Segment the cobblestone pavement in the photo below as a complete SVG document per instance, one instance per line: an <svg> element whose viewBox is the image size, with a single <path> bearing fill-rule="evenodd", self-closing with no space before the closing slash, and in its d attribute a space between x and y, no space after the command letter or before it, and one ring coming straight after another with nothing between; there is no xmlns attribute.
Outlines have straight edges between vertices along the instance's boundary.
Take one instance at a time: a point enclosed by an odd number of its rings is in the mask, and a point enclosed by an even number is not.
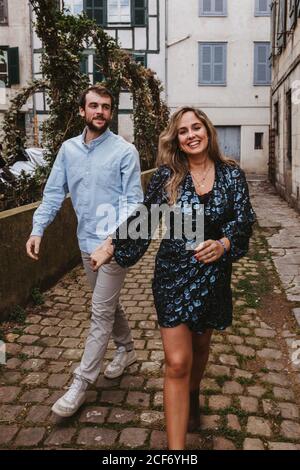
<svg viewBox="0 0 300 470"><path fill-rule="evenodd" d="M129 367L122 379L106 380L102 374L88 396L88 401L74 417L65 420L54 417L50 410L52 404L69 385L72 371L80 359L89 324L91 295L81 267L76 268L44 295L44 305L27 307L25 324L4 324L2 328L7 345L8 360L0 375L0 449L42 448L117 449L121 448L166 449L166 438L163 426L162 392L163 352L150 287L158 241L154 241L141 261L129 271L122 292L122 301L127 310L135 341L139 361ZM251 450L300 449L300 371L295 341L300 340L300 329L295 317L300 307L300 218L279 199L268 184L254 181L251 185L253 201L260 223L252 239L249 255L234 265L233 283L235 308L233 326L222 333L216 332L213 336L210 359L202 385L200 399L202 410L200 433L188 434L188 447L195 449L240 449ZM110 343L103 367L114 355L114 344Z"/></svg>

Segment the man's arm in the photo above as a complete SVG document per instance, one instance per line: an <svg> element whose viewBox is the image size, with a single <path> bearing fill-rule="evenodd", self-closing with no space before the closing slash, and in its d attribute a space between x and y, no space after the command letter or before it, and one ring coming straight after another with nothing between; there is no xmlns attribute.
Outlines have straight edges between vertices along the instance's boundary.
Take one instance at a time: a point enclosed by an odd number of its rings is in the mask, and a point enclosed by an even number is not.
<svg viewBox="0 0 300 470"><path fill-rule="evenodd" d="M26 244L26 249L28 256L37 261L41 239L46 228L54 219L64 200L68 191L65 167L64 144L63 144L57 156L46 184L43 194L42 202L35 212L33 218L33 228L29 239Z"/></svg>

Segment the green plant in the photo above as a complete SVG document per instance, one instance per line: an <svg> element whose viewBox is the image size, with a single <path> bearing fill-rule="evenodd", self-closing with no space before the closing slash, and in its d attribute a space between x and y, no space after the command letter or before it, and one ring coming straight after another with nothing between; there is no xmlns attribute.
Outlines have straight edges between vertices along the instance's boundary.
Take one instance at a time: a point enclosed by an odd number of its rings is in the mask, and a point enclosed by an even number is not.
<svg viewBox="0 0 300 470"><path fill-rule="evenodd" d="M83 50L93 48L97 59L96 67L106 79L101 83L111 89L115 97L118 109L119 96L121 89L128 89L133 95L134 142L140 154L142 169L153 168L157 152L159 134L165 127L169 118L169 110L160 97L162 87L154 72L138 64L101 28L84 14L76 16L67 15L57 7L57 0L30 0L36 18L35 29L43 45L41 64L42 81L34 81L21 90L12 100L10 108L5 115L3 128L4 132L4 156L8 162L12 161L18 149L18 140L24 141L24 137L19 132L17 122L18 112L32 94L38 91L47 90L47 102L49 109L49 116L43 125L43 145L47 151L46 158L49 164L46 168L39 169L33 177L23 176L14 188L1 185L0 192L3 196L0 209L6 209L35 201L41 198L43 186L49 174L59 148L64 141L81 133L83 128L83 123L78 113L78 94L89 86L89 77L81 72L80 66Z"/></svg>
<svg viewBox="0 0 300 470"><path fill-rule="evenodd" d="M26 317L26 313L24 309L20 306L18 305L13 308L13 309L10 313L8 320L14 322L16 322L22 324L25 322Z"/></svg>
<svg viewBox="0 0 300 470"><path fill-rule="evenodd" d="M42 294L39 289L40 288L33 288L31 293L31 297L35 305L42 305L44 302L44 298Z"/></svg>

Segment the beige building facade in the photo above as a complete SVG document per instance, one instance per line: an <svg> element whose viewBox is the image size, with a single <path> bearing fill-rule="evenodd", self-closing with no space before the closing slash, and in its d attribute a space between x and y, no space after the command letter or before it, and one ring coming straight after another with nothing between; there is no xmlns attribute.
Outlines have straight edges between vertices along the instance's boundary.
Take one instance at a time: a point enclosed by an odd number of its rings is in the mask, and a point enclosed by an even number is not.
<svg viewBox="0 0 300 470"><path fill-rule="evenodd" d="M29 5L27 0L0 0L0 50L2 53L0 59L0 130L4 112L8 109L10 101L15 95L32 77L32 58L31 35L31 26ZM30 100L19 114L19 126L24 132L29 130L32 117L32 105Z"/></svg>
<svg viewBox="0 0 300 470"><path fill-rule="evenodd" d="M268 174L268 153L270 112L269 107L270 84L271 80L269 59L270 51L270 14L269 1L245 0L189 0L185 3L181 0L167 0L168 21L167 40L167 79L166 83L167 101L172 110L184 105L196 106L204 110L217 128L220 142L223 152L239 161L243 169L249 172Z"/></svg>
<svg viewBox="0 0 300 470"><path fill-rule="evenodd" d="M294 206L300 209L300 0L277 0L272 2L272 77L271 100L272 144L270 150L270 177L280 194Z"/></svg>

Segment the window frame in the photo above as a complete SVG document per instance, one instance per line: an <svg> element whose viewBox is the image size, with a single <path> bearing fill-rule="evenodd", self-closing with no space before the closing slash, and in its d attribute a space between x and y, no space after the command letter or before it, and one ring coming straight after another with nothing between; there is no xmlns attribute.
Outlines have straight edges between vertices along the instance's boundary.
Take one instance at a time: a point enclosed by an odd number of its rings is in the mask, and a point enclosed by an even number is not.
<svg viewBox="0 0 300 470"><path fill-rule="evenodd" d="M215 2L217 0L211 0L211 2L214 2L213 4L214 6L214 11L212 8L210 12L205 12L204 7L204 0L199 0L199 17L227 17L228 15L228 13L227 0L223 0L223 9L222 13L216 12L215 6Z"/></svg>
<svg viewBox="0 0 300 470"><path fill-rule="evenodd" d="M110 8L109 4L109 0L105 0L106 4L106 24L110 26L124 25L127 26L131 25L133 20L132 16L133 6L132 8L133 1L131 0L129 0L129 8L130 20L128 21L121 21L123 20L117 21L110 21L109 18L109 8ZM122 0L116 0L119 2Z"/></svg>
<svg viewBox="0 0 300 470"><path fill-rule="evenodd" d="M269 10L267 11L263 11L259 10L259 1L261 0L255 0L255 7L254 16L257 17L270 17L271 15L271 6L270 1L272 0L268 0L266 1L270 3L267 3Z"/></svg>
<svg viewBox="0 0 300 470"><path fill-rule="evenodd" d="M264 138L264 132L255 132L254 135L254 150L263 150L264 146L263 144Z"/></svg>
<svg viewBox="0 0 300 470"><path fill-rule="evenodd" d="M8 19L9 21L8 14L8 4L7 0L0 0L2 3L3 1L3 10L4 12L3 19L2 21L0 16L0 26L8 26Z"/></svg>
<svg viewBox="0 0 300 470"><path fill-rule="evenodd" d="M223 87L227 86L227 47L228 43L226 42L205 42L202 41L198 42L198 86L212 86L214 87L219 86ZM223 67L223 74L224 80L221 84L221 82L203 82L201 81L202 73L201 67L202 61L201 63L202 54L201 50L202 46L220 46L222 45L223 47L223 54L224 60ZM214 65L214 62L211 61L211 69Z"/></svg>
<svg viewBox="0 0 300 470"><path fill-rule="evenodd" d="M90 8L87 7L87 0L83 0L83 11L88 17L87 10L91 10L93 12L93 16L94 17L90 18L95 20L97 25L101 27L105 27L107 24L107 0L103 0L103 7L97 7L96 10L102 10L103 12L103 21L101 24L96 22L94 15L95 9L94 0L92 0L93 4L94 5Z"/></svg>

